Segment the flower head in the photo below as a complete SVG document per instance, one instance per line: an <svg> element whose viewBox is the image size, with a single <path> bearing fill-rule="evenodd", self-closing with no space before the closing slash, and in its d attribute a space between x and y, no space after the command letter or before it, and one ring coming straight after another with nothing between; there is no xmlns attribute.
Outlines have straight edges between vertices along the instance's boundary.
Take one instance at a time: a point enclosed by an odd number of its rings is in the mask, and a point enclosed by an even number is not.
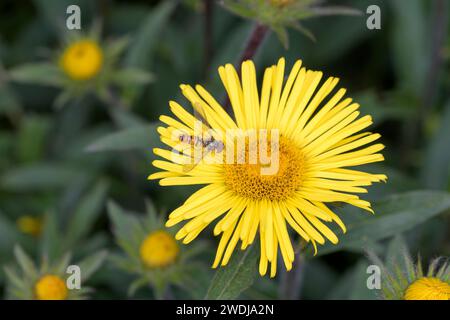
<svg viewBox="0 0 450 320"><path fill-rule="evenodd" d="M54 275L44 275L39 279L35 285L35 291L36 299L41 300L65 300L68 295L68 291L66 286L65 281L58 276Z"/></svg>
<svg viewBox="0 0 450 320"><path fill-rule="evenodd" d="M67 76L74 80L88 80L93 78L100 72L103 62L103 54L102 50L97 43L91 40L83 39L70 44L64 51L60 59L60 66Z"/></svg>
<svg viewBox="0 0 450 320"><path fill-rule="evenodd" d="M423 277L416 280L407 287L404 297L405 300L450 300L450 286L448 283L441 280L435 277Z"/></svg>
<svg viewBox="0 0 450 320"><path fill-rule="evenodd" d="M146 266L150 268L164 267L169 265L173 263L178 256L179 252L179 248L173 236L166 232L161 230L159 230L150 233L143 241L140 247L140 255L141 259Z"/></svg>
<svg viewBox="0 0 450 320"><path fill-rule="evenodd" d="M402 236L396 236L389 245L389 249L384 262L373 252L369 250L368 255L371 261L381 269L381 298L388 300L450 300L450 264L444 258L437 258L431 261L425 273L419 256L416 264L411 257L406 243Z"/></svg>
<svg viewBox="0 0 450 320"><path fill-rule="evenodd" d="M156 209L151 202L147 202L147 214L139 216L128 213L113 202L108 205L108 210L112 221L113 231L116 239L124 254L115 255L112 259L118 268L135 275L137 279L130 285L128 293L131 297L141 287L150 285L156 298L162 298L168 287L175 285L183 288L183 284L190 279L192 272L203 272L200 266L191 258L202 250L204 246L194 246L190 248L180 248L174 237L172 230L164 231L164 221L161 215L157 214Z"/></svg>
<svg viewBox="0 0 450 320"><path fill-rule="evenodd" d="M319 87L323 72L307 70L297 60L285 82L285 59L280 59L277 65L266 69L260 93L257 88L255 67L251 61L242 63L241 80L231 64L219 68L219 73L231 103L234 115L234 120L202 86L181 85L181 90L199 115L212 128L200 123L178 103L170 101L170 109L178 119L166 116L159 117L168 126L158 128L162 142L172 148L174 152L158 148L153 151L165 160L154 160L153 165L163 171L150 175L149 179L160 179L161 186L202 184L206 185L187 199L185 203L170 214L166 226L170 227L183 221L188 220L175 236L184 243L192 242L213 220L220 219L213 230L216 236L222 234L213 266L226 265L239 240L243 250L253 243L259 230L261 253L259 271L263 276L271 264L271 276L275 276L279 251L287 270L291 270L295 252L288 231L288 225L316 249L316 243L323 244L327 239L333 243L339 242L337 236L325 223L336 222L345 233L345 225L327 204L334 202L343 202L373 212L368 201L362 200L355 194L367 192L365 188L373 183L386 180L386 175L358 171L352 167L384 160L379 152L385 147L381 144L369 145L379 138L379 134L362 131L373 123L370 116L360 117L359 105L344 97L347 90L341 89L331 95L338 82L338 78L330 77Z"/></svg>
<svg viewBox="0 0 450 320"><path fill-rule="evenodd" d="M67 253L54 261L49 261L46 257L41 261L40 265L36 265L32 259L17 245L14 249L14 255L21 270L18 270L12 266L4 266L7 282L6 293L7 299L40 300L76 300L86 298L88 294L92 289L84 285L84 281L101 266L107 255L106 251L97 252L80 262L75 261L75 265L84 265L89 262L93 269L89 270L90 274L83 274L83 282L80 289L72 290L66 285L67 269L71 261L71 255Z"/></svg>
<svg viewBox="0 0 450 320"><path fill-rule="evenodd" d="M43 222L41 218L28 215L24 215L17 219L16 223L19 230L23 233L31 235L35 237L37 237L41 234Z"/></svg>

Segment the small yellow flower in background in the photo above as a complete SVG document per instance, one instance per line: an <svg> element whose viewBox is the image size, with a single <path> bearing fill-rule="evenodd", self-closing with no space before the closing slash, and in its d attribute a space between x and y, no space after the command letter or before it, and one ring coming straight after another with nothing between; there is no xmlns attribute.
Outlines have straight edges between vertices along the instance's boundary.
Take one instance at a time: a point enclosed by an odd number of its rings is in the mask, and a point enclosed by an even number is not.
<svg viewBox="0 0 450 320"><path fill-rule="evenodd" d="M171 264L175 261L178 256L179 252L179 248L173 236L166 232L161 230L150 233L145 239L142 243L140 247L140 256L143 262L147 267L152 268L165 267Z"/></svg>
<svg viewBox="0 0 450 320"><path fill-rule="evenodd" d="M128 273L135 275L136 279L129 284L128 295L133 296L138 289L151 286L155 298L162 299L169 287L176 286L180 289L184 290L193 288L185 285L191 280L193 274L204 274L203 265L193 259L195 255L205 250L204 246L198 244L189 248L180 248L171 230L164 231L164 215L158 213L152 202L148 200L146 204L147 209L145 214L140 216L128 212L113 202L108 203L108 211L111 221L115 238L123 252L112 256L111 260L116 267ZM199 298L195 294L188 292L192 296Z"/></svg>
<svg viewBox="0 0 450 320"><path fill-rule="evenodd" d="M36 299L41 300L64 300L68 297L68 292L65 281L59 277L54 275L45 275L39 279L35 286L35 291Z"/></svg>
<svg viewBox="0 0 450 320"><path fill-rule="evenodd" d="M70 44L64 51L60 59L60 66L66 75L75 80L89 80L96 76L101 70L103 62L103 54L102 50L98 44L91 40L83 39L85 40L79 40Z"/></svg>
<svg viewBox="0 0 450 320"><path fill-rule="evenodd" d="M45 254L38 264L35 264L32 258L17 244L14 249L14 255L18 266L6 264L3 268L6 276L6 284L5 293L7 299L34 300L73 300L86 299L93 288L86 286L86 282L89 278L103 263L107 255L107 251L98 251L80 261L72 261L70 252L49 260ZM73 289L66 287L67 268L72 264L83 266L82 270L89 270L83 274L81 288Z"/></svg>
<svg viewBox="0 0 450 320"><path fill-rule="evenodd" d="M279 131L279 170L274 175L262 175L260 170L266 166L260 162L256 163L212 164L202 160L190 171L184 171L186 160L192 161L191 148L180 147L180 138L172 133L182 130L194 136L196 119L180 105L172 100L169 104L171 110L179 120L166 116L159 119L168 126L158 128L162 142L183 154L177 154L167 150L156 148L153 153L165 159L153 161L153 165L163 171L150 175L148 179L160 179L161 186L202 184L207 185L188 198L185 203L170 214L166 226L170 227L186 220L190 220L176 233L176 238L186 244L192 241L213 221L220 218L214 229L214 236L222 234L213 267L226 266L239 240L243 250L253 243L259 230L261 253L259 271L261 275L265 275L270 263L272 277L276 275L277 257L280 252L287 270L291 270L294 259L294 251L288 231L288 225L316 249L316 243L324 244L327 239L334 244L338 242L337 236L325 223L336 222L345 233L345 225L326 203L342 202L373 212L368 201L360 199L357 193L367 193L366 187L375 182L385 181L387 177L382 174L373 174L355 170L355 166L385 160L379 152L385 147L381 144L367 145L380 138L379 134L362 131L372 124L372 118L367 115L360 118L359 105L350 98L344 98L347 90L341 89L328 98L340 79L331 76L320 86L323 72L304 69L300 60L296 62L286 80L284 58L277 64L266 69L260 94L257 89L255 65L249 60L242 64L242 82L233 66L228 64L219 68L219 74L230 99L235 118L231 118L215 99L201 86L181 85L182 93L191 103L196 111L204 117L215 131L275 129ZM222 142L225 151L228 140L224 138ZM245 147L247 154L250 147L247 140ZM206 130L199 135L207 136Z"/></svg>
<svg viewBox="0 0 450 320"><path fill-rule="evenodd" d="M37 237L41 234L42 230L43 222L42 218L28 215L26 215L17 219L16 224L19 230L23 233L31 235L35 237Z"/></svg>
<svg viewBox="0 0 450 320"><path fill-rule="evenodd" d="M92 93L102 100L106 104L128 105L137 93L139 87L148 83L153 79L150 73L140 68L121 65L120 59L128 46L129 38L124 37L103 41L100 37L99 29L95 26L87 33L68 33L64 43L51 60L20 65L9 70L9 78L15 82L57 87L61 89L60 93L54 100L53 107L60 108L65 106L71 101L79 99L87 94ZM119 92L127 92L127 101L117 101L117 99L111 99L111 94L112 87Z"/></svg>
<svg viewBox="0 0 450 320"><path fill-rule="evenodd" d="M437 258L431 261L425 273L419 256L415 264L411 257L405 240L400 236L396 236L391 242L388 247L388 251L384 263L372 250L367 253L372 263L380 267L381 271L381 286L380 290L381 298L388 300L450 300L450 265L447 258Z"/></svg>
<svg viewBox="0 0 450 320"><path fill-rule="evenodd" d="M410 284L406 290L404 298L406 300L450 300L450 285L447 283L435 277L423 277L416 280L411 284Z"/></svg>

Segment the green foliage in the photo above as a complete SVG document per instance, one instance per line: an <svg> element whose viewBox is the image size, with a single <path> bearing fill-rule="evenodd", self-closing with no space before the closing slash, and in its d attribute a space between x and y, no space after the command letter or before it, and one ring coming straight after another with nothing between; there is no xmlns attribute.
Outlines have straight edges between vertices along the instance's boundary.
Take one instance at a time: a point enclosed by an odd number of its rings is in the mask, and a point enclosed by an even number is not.
<svg viewBox="0 0 450 320"><path fill-rule="evenodd" d="M205 299L214 300L236 299L240 294L243 291L252 285L256 276L257 260L259 252L255 246L253 246L245 251L239 251L234 254L226 268L222 268L217 271L206 294Z"/></svg>
<svg viewBox="0 0 450 320"><path fill-rule="evenodd" d="M72 259L71 253L67 253L50 262L45 255L41 260L39 265L36 265L32 259L19 245L14 246L14 255L19 268L12 266L5 266L4 269L8 281L7 290L7 298L12 299L21 299L30 300L35 298L35 285L38 280L47 275L53 275L58 277L64 281L68 276L67 271ZM82 275L80 288L75 290L68 290L68 295L67 299L86 299L91 291L91 288L85 286L85 281L89 279L91 275L99 269L105 260L107 253L106 251L102 251L85 258L83 261L74 264L79 266Z"/></svg>
<svg viewBox="0 0 450 320"><path fill-rule="evenodd" d="M282 1L272 0L268 1L264 0L225 0L223 3L224 7L236 14L245 18L255 20L260 24L268 26L274 31L285 48L289 47L289 37L286 28L290 27L302 33L311 39L315 40L313 33L299 22L308 18L332 15L360 15L359 11L351 8L335 6L319 7L319 1L313 0L294 0Z"/></svg>
<svg viewBox="0 0 450 320"><path fill-rule="evenodd" d="M374 216L369 216L361 210L349 207L347 210L340 210L339 214L342 218L347 228L347 234L339 236L340 241L337 245L327 244L320 248L318 255L322 255L338 251L343 249L352 250L363 250L371 247L378 241L402 233L419 225L439 214L450 211L450 194L445 192L433 191L415 191L402 194L392 195L385 199L373 203ZM336 227L336 232L339 232Z"/></svg>
<svg viewBox="0 0 450 320"><path fill-rule="evenodd" d="M140 248L143 242L152 232L164 230L162 217L158 215L154 207L151 203L147 203L147 212L145 216L138 216L131 212L127 212L114 203L109 201L108 208L108 212L112 223L112 227L117 243L121 248L125 254L118 254L111 257L112 263L119 269L137 276L135 280L130 283L127 291L129 296L135 295L138 290L145 286L149 285L152 287L154 296L160 299L170 294L172 286L176 286L184 289L189 292L191 296L195 296L196 290L202 290L201 285L192 278L192 274L202 273L202 267L195 262L191 261L193 257L205 248L200 245L195 245L190 248L181 248L174 262L167 266L163 267L151 267L147 266L142 262L140 254ZM168 230L168 234L174 236L172 232Z"/></svg>
<svg viewBox="0 0 450 320"><path fill-rule="evenodd" d="M87 147L86 150L90 152L111 151L118 151L140 149L147 149L152 146L156 146L158 143L157 138L153 135L156 130L156 125L148 125L142 126L136 126L122 130L118 132L102 137Z"/></svg>
<svg viewBox="0 0 450 320"><path fill-rule="evenodd" d="M450 148L447 147L450 145L450 100L446 105L441 120L440 125L430 140L430 142L425 154L425 159L421 177L424 184L427 188L445 189L449 185L450 167Z"/></svg>
<svg viewBox="0 0 450 320"><path fill-rule="evenodd" d="M417 280L423 277L430 277L437 278L445 282L450 283L450 265L444 259L438 258L432 260L428 266L426 271L423 270L421 257L417 257L417 263L414 263L413 259L410 254L408 247L403 237L399 233L389 244L384 263L377 255L372 252L367 253L372 263L373 263L381 268L382 283L381 288L379 293L382 298L388 300L403 300L405 295L406 289Z"/></svg>

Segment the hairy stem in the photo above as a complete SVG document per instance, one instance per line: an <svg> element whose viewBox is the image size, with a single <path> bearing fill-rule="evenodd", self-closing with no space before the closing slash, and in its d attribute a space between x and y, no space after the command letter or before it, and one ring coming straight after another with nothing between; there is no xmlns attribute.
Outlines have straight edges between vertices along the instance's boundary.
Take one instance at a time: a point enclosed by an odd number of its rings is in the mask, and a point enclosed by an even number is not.
<svg viewBox="0 0 450 320"><path fill-rule="evenodd" d="M304 275L305 261L300 249L295 254L295 258L292 269L291 271L284 274L281 282L279 295L280 299L289 300L296 300L300 299L301 289Z"/></svg>

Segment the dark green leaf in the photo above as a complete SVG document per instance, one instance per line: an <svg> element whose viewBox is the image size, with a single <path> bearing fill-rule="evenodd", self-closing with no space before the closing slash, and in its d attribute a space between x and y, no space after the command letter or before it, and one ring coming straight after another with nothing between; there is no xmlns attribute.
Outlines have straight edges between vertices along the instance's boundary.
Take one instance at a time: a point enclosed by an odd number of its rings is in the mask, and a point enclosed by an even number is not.
<svg viewBox="0 0 450 320"><path fill-rule="evenodd" d="M151 11L138 32L136 37L132 43L128 52L125 58L125 65L128 67L140 68L148 70L155 47L160 34L171 13L175 6L175 1L162 1L155 9Z"/></svg>
<svg viewBox="0 0 450 320"><path fill-rule="evenodd" d="M81 273L82 281L89 279L91 275L99 269L104 262L108 254L107 250L102 250L102 251L95 253L79 262L78 265L80 267Z"/></svg>
<svg viewBox="0 0 450 320"><path fill-rule="evenodd" d="M66 242L67 246L69 247L84 236L88 234L102 211L104 202L108 188L108 184L104 181L100 181L88 191L86 195L81 200L70 220L68 226Z"/></svg>
<svg viewBox="0 0 450 320"><path fill-rule="evenodd" d="M24 191L39 190L53 188L58 188L66 186L67 182L78 178L86 173L66 165L58 164L53 164L46 162L48 163L35 164L23 167L17 167L5 173L0 179L0 187L7 190L16 191Z"/></svg>
<svg viewBox="0 0 450 320"><path fill-rule="evenodd" d="M423 92L423 88L427 62L427 44L426 39L427 33L426 28L425 11L423 7L424 2L420 0L410 0L406 6L404 1L400 0L393 0L388 2L392 9L393 13L391 20L393 23L393 29L391 41L393 49L394 66L401 84L405 88L411 92L415 93L419 93Z"/></svg>
<svg viewBox="0 0 450 320"><path fill-rule="evenodd" d="M66 80L63 74L56 65L51 64L47 63L36 63L32 64L27 64L19 66L11 70L9 74L12 80L18 82L36 84L40 85L61 86L66 82Z"/></svg>
<svg viewBox="0 0 450 320"><path fill-rule="evenodd" d="M234 253L229 263L225 266L220 268L216 273L206 294L205 299L214 300L218 300L225 299L223 300L236 299L240 294L240 293L252 285L255 277L258 272L257 269L258 249L253 245L244 251L238 250Z"/></svg>
<svg viewBox="0 0 450 320"><path fill-rule="evenodd" d="M343 220L347 227L347 233L344 235L338 235L339 239L339 243L335 245L328 243L318 248L318 255L323 255L345 249L364 251L368 246L371 247L373 242L390 237L408 230L450 209L450 194L445 192L433 191L414 191L390 196L384 200L378 201L373 203L373 209L376 215L369 215L361 210L352 207L348 207L338 213ZM336 228L336 233L341 233Z"/></svg>
<svg viewBox="0 0 450 320"><path fill-rule="evenodd" d="M426 155L422 172L422 180L427 188L446 189L449 183L450 163L450 100L446 106L441 122L441 126L431 140L427 149Z"/></svg>
<svg viewBox="0 0 450 320"><path fill-rule="evenodd" d="M110 134L95 141L86 148L86 151L92 152L109 151L118 151L138 149L150 149L156 146L158 142L156 130L156 124L150 124L152 125L141 126L127 129L114 133Z"/></svg>

